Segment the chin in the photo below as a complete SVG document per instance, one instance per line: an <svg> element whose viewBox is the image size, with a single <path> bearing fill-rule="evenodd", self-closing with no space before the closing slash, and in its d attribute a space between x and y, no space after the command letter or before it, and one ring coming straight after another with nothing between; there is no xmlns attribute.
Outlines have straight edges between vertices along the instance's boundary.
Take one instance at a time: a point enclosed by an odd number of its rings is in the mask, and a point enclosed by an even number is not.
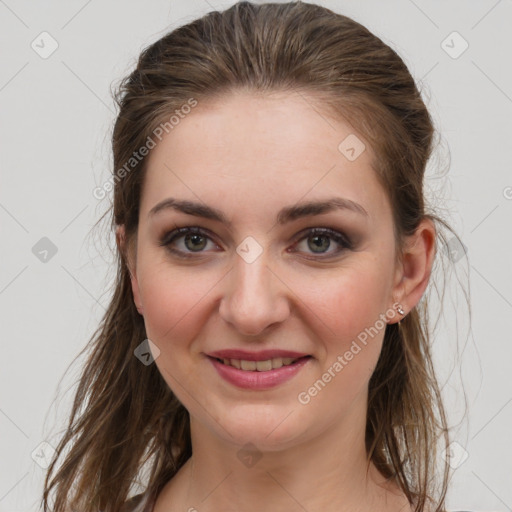
<svg viewBox="0 0 512 512"><path fill-rule="evenodd" d="M242 447L248 444L255 445L259 451L277 451L285 449L298 443L304 436L307 426L303 421L298 421L297 414L293 413L293 408L267 404L262 405L246 404L237 407L222 415L222 426L212 425L220 436L226 441Z"/></svg>

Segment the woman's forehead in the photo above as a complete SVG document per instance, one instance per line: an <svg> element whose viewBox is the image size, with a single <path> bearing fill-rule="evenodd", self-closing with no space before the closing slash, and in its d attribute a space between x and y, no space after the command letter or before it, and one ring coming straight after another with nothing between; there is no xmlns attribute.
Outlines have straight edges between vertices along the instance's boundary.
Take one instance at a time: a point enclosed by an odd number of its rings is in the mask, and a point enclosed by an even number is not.
<svg viewBox="0 0 512 512"><path fill-rule="evenodd" d="M289 95L269 98L247 94L229 96L213 103L200 104L166 134L162 138L148 156L147 167L150 175L158 170L165 175L168 168L186 170L188 178L202 180L220 176L224 178L265 180L268 185L276 185L282 180L301 180L301 184L313 186L318 179L330 174L329 180L341 177L345 180L358 182L365 179L366 171L371 170L372 151L360 136L356 135L350 125L342 120L327 119L299 95L290 93Z"/></svg>

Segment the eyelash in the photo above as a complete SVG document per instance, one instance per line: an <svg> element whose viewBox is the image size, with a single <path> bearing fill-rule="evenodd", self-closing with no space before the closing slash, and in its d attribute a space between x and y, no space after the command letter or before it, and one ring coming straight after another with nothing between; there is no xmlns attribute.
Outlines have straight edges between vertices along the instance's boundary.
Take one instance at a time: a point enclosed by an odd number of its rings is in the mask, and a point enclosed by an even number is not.
<svg viewBox="0 0 512 512"><path fill-rule="evenodd" d="M333 229L327 227L321 228L316 228L311 228L302 232L298 236L303 235L293 244L295 245L305 239L315 236L325 236L329 237L342 247L334 253L328 256L315 256L307 259L325 260L337 256L343 251L352 249L352 243L345 235ZM194 254L201 254L202 251L183 253L185 252L171 248L172 243L188 234L198 234L214 242L207 231L197 226L190 226L176 229L164 235L159 245L165 247L171 252L181 258L188 259L195 257Z"/></svg>

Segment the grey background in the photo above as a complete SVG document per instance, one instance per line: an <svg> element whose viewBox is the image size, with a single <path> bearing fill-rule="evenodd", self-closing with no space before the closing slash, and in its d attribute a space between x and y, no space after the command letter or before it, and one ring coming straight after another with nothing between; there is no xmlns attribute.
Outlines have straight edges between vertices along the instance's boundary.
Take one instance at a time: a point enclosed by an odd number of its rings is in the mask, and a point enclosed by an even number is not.
<svg viewBox="0 0 512 512"><path fill-rule="evenodd" d="M0 511L36 511L44 474L44 461L64 425L80 366L76 363L61 383L65 370L96 328L109 299L113 238L104 231L89 231L109 205L108 198L98 202L91 191L106 181L110 167L109 138L115 112L109 89L132 68L141 49L170 30L215 8L223 9L233 2L207 1L49 1L44 3L0 0L0 126L1 154L0 224L2 231L0 262L0 308L2 331L0 367ZM398 51L424 90L426 102L444 139L435 159L431 162L427 184L432 202L455 227L467 248L467 257L454 245L454 277L449 285L444 317L438 322L434 353L456 444L451 452L456 461L447 505L454 510L512 511L512 385L509 378L512 353L509 323L512 313L512 159L510 153L512 129L511 0L496 1L338 0L318 3L358 20ZM469 280L472 306L472 331L457 277ZM47 59L40 55L51 48L51 38L39 35L46 30L59 46ZM469 48L455 58L466 40ZM468 410L464 417L465 398Z"/></svg>

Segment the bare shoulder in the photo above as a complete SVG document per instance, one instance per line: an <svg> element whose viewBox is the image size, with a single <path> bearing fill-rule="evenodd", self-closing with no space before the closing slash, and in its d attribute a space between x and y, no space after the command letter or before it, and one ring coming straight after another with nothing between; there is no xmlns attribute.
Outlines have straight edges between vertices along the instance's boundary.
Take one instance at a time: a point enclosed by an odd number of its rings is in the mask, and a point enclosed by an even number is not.
<svg viewBox="0 0 512 512"><path fill-rule="evenodd" d="M142 512L142 507L145 495L146 494L142 493L134 496L128 499L124 504L120 512Z"/></svg>
<svg viewBox="0 0 512 512"><path fill-rule="evenodd" d="M189 458L179 470L163 487L156 498L152 512L172 512L178 510L186 510L190 507L186 507L187 500L186 496L189 483L191 463Z"/></svg>
<svg viewBox="0 0 512 512"><path fill-rule="evenodd" d="M409 500L404 492L399 485L397 481L384 477L372 464L372 473L374 484L376 485L375 502L382 512L414 512L414 506Z"/></svg>

